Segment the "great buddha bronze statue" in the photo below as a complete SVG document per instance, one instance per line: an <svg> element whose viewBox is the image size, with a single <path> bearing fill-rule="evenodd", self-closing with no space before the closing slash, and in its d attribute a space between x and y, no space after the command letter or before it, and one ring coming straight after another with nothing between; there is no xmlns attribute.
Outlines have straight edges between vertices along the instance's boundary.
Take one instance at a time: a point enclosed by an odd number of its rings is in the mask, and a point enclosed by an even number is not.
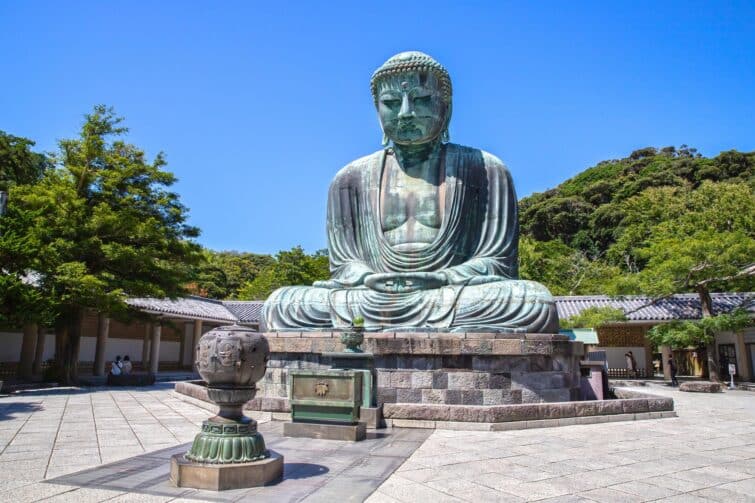
<svg viewBox="0 0 755 503"><path fill-rule="evenodd" d="M356 317L363 317L366 330L480 331L550 333L558 331L558 319L553 297L542 284L518 279L518 227L517 202L510 173L498 158L481 150L449 143L448 129L452 105L452 86L447 70L427 54L411 51L392 56L372 76L371 89L383 131L384 149L356 160L339 171L331 185L328 197L327 235L332 278L309 286L292 286L278 289L264 302L262 325L267 331L347 329Z"/></svg>

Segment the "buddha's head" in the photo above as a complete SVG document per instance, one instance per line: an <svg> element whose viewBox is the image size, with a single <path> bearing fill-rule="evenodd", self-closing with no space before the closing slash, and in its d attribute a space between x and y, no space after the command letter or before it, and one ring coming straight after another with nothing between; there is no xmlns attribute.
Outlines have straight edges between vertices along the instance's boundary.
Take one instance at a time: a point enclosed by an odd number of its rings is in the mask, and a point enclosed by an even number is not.
<svg viewBox="0 0 755 503"><path fill-rule="evenodd" d="M448 142L448 126L451 115L451 102L452 90L450 77L446 69L430 56L421 52L411 51L400 53L390 58L374 72L371 81L371 89L384 135L384 145L390 140L399 145L418 145L438 139Z"/></svg>

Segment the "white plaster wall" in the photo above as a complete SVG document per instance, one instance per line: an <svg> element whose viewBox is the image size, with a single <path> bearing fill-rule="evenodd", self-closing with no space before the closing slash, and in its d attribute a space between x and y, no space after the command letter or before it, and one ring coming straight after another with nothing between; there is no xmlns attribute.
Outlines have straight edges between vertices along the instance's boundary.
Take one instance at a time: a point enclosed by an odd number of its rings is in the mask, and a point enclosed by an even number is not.
<svg viewBox="0 0 755 503"><path fill-rule="evenodd" d="M160 361L165 362L175 362L179 360L180 342L171 342L161 341L160 350Z"/></svg>
<svg viewBox="0 0 755 503"><path fill-rule="evenodd" d="M750 327L744 330L744 335L745 343L755 343L755 327Z"/></svg>
<svg viewBox="0 0 755 503"><path fill-rule="evenodd" d="M19 361L23 335L21 332L0 332L0 361L5 362L17 362Z"/></svg>
<svg viewBox="0 0 755 503"><path fill-rule="evenodd" d="M594 349L606 351L607 361L608 368L619 369L626 369L627 367L625 353L632 351L638 368L643 368L645 365L645 347L605 347L599 346Z"/></svg>
<svg viewBox="0 0 755 503"><path fill-rule="evenodd" d="M717 344L736 344L736 337L734 333L729 331L725 332L721 332L717 333L715 338Z"/></svg>
<svg viewBox="0 0 755 503"><path fill-rule="evenodd" d="M107 361L114 360L116 355L124 356L129 355L133 361L140 361L143 341L135 339L125 339L109 338L107 345L105 357ZM20 332L0 332L0 362L19 362L23 334ZM178 361L180 342L161 341L160 350L160 361L167 362L173 362ZM94 362L96 343L96 337L82 337L79 361L86 362ZM45 339L45 346L43 360L54 359L55 343L55 334L47 333Z"/></svg>

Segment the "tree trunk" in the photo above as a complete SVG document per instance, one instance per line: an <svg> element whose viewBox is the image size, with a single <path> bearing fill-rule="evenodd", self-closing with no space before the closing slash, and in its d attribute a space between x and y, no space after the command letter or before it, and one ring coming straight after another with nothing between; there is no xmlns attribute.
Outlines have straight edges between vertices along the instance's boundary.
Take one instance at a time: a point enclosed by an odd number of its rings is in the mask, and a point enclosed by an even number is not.
<svg viewBox="0 0 755 503"><path fill-rule="evenodd" d="M714 334L714 339L711 343L706 345L707 371L709 381L720 382L720 377L717 358L718 357ZM697 292L699 296L701 304L701 310L702 318L708 318L713 316L712 299L709 291L706 286L702 285L697 287Z"/></svg>
<svg viewBox="0 0 755 503"><path fill-rule="evenodd" d="M63 372L64 365L63 365L66 355L66 349L68 346L68 326L63 320L56 322L54 329L55 335L54 373L60 384L65 383L65 376Z"/></svg>
<svg viewBox="0 0 755 503"><path fill-rule="evenodd" d="M56 364L59 384L64 385L75 385L78 381L78 361L83 320L83 311L77 310L56 326Z"/></svg>

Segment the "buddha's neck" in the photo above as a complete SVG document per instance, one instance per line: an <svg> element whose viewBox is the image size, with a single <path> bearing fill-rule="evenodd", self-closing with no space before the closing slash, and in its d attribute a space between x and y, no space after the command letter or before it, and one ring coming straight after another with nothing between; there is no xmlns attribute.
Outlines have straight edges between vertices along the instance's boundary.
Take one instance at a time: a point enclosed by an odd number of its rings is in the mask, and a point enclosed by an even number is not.
<svg viewBox="0 0 755 503"><path fill-rule="evenodd" d="M400 166L408 174L412 174L413 171L429 167L435 164L439 159L442 144L438 139L427 143L416 145L400 145L394 144L393 149Z"/></svg>

